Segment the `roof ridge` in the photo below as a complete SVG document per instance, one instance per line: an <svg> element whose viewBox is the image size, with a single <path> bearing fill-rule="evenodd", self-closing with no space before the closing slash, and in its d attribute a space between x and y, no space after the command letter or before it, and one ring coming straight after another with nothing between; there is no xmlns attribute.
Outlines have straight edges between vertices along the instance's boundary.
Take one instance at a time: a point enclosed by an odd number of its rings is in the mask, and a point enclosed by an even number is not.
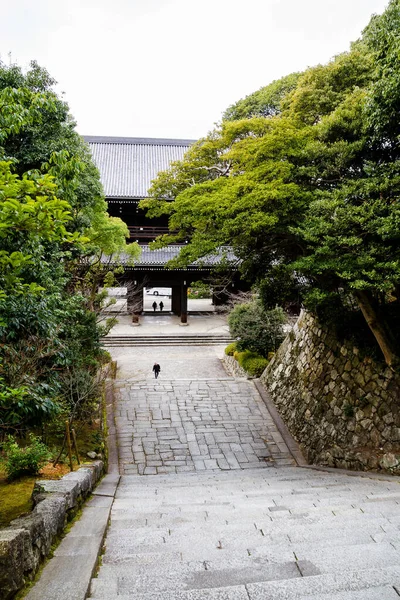
<svg viewBox="0 0 400 600"><path fill-rule="evenodd" d="M89 143L117 144L136 145L159 145L182 146L189 146L195 143L198 140L161 138L144 138L109 136L98 136L82 135L84 140Z"/></svg>

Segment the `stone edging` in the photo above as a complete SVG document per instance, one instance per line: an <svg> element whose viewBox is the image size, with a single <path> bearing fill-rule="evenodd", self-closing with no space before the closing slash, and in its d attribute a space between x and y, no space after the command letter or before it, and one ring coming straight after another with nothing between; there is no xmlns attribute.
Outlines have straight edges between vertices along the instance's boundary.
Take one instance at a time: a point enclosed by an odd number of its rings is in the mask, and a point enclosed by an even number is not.
<svg viewBox="0 0 400 600"><path fill-rule="evenodd" d="M254 377L249 375L239 364L236 359L232 356L224 354L222 360L224 366L226 371L231 375L235 377L240 377L248 379L254 379Z"/></svg>
<svg viewBox="0 0 400 600"><path fill-rule="evenodd" d="M25 585L26 581L33 579L41 564L48 555L54 542L64 529L69 515L80 506L83 500L88 496L103 473L104 465L102 461L94 462L66 475L61 480L41 480L36 482L33 493L35 507L29 515L13 520L7 528L0 530L0 597L6 600L11 599Z"/></svg>

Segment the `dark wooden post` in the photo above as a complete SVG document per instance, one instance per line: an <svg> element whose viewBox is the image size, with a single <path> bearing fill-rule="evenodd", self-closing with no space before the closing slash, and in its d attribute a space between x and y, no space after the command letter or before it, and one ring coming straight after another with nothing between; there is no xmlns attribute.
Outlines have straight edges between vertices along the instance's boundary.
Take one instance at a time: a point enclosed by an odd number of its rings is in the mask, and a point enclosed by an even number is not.
<svg viewBox="0 0 400 600"><path fill-rule="evenodd" d="M187 283L185 279L181 284L181 311L180 313L181 317L180 321L180 325L188 325L187 321L188 317L188 310L187 305L188 307L187 290Z"/></svg>
<svg viewBox="0 0 400 600"><path fill-rule="evenodd" d="M127 290L127 307L128 313L132 315L132 322L138 324L139 322L139 317L143 311L143 290L141 285L138 285L138 281L132 279L126 282Z"/></svg>
<svg viewBox="0 0 400 600"><path fill-rule="evenodd" d="M180 315L181 313L181 290L180 286L176 285L172 285L172 289L171 308L172 312L176 315Z"/></svg>

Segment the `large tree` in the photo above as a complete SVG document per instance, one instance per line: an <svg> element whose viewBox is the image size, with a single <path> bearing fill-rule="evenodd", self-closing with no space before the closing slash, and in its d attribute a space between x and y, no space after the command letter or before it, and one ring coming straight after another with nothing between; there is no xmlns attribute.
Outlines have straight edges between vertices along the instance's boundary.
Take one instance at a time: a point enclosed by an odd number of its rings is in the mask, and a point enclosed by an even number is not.
<svg viewBox="0 0 400 600"><path fill-rule="evenodd" d="M400 256L399 229L398 108L400 104L399 51L400 35L399 0L392 0L382 17L374 17L360 40L352 45L351 50L334 58L326 65L320 65L263 89L266 111L259 110L263 103L243 101L228 110L220 126L190 149L186 157L156 179L151 190L151 199L143 202L151 214L169 213L171 234L157 242L163 244L173 240L188 241L178 260L182 265L225 245L231 245L241 260L243 272L253 279L264 282L264 290L277 288L276 278L303 281L302 298L308 307L326 318L335 319L337 306L346 311L359 307L388 364L393 366L399 359L399 341L393 334L393 323L399 313ZM254 113L261 116L236 120L242 114L247 117Z"/></svg>
<svg viewBox="0 0 400 600"><path fill-rule="evenodd" d="M108 217L98 172L93 163L86 145L77 133L67 105L54 91L54 82L47 72L34 63L26 74L19 67L0 64L0 431L9 427L20 428L39 423L66 404L63 400L82 383L95 392L93 382L103 355L99 339L106 329L97 322L96 304L93 300L91 274L102 253L118 253L126 249L127 227L121 220ZM64 389L67 380L70 389Z"/></svg>

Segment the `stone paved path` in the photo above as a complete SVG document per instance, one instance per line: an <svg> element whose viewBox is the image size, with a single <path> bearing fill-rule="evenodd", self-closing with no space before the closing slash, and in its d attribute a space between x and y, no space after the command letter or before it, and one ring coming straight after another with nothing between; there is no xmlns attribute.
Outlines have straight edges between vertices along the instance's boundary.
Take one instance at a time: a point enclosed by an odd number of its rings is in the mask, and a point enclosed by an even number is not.
<svg viewBox="0 0 400 600"><path fill-rule="evenodd" d="M90 587L89 596L93 600L395 600L400 598L400 488L398 479L377 480L335 472L326 472L294 467L285 445L252 383L224 376L218 358L204 349L190 353L182 349L162 349L157 357L163 367L161 380L151 379L150 355L145 349L133 362L121 348L117 351L123 359L116 414L119 436L121 480L115 498L101 566Z"/></svg>
<svg viewBox="0 0 400 600"><path fill-rule="evenodd" d="M90 596L93 600L398 600L400 595L400 487L398 481L379 481L338 473L327 473L292 467L272 468L264 469L196 472L148 476L123 476L114 501L105 552L98 575L91 583Z"/></svg>
<svg viewBox="0 0 400 600"><path fill-rule="evenodd" d="M290 465L294 463L280 434L252 382L230 378L203 380L165 380L119 383L118 388L119 399L116 410L120 466L121 473L147 475L212 470L246 469L270 466L274 464Z"/></svg>

